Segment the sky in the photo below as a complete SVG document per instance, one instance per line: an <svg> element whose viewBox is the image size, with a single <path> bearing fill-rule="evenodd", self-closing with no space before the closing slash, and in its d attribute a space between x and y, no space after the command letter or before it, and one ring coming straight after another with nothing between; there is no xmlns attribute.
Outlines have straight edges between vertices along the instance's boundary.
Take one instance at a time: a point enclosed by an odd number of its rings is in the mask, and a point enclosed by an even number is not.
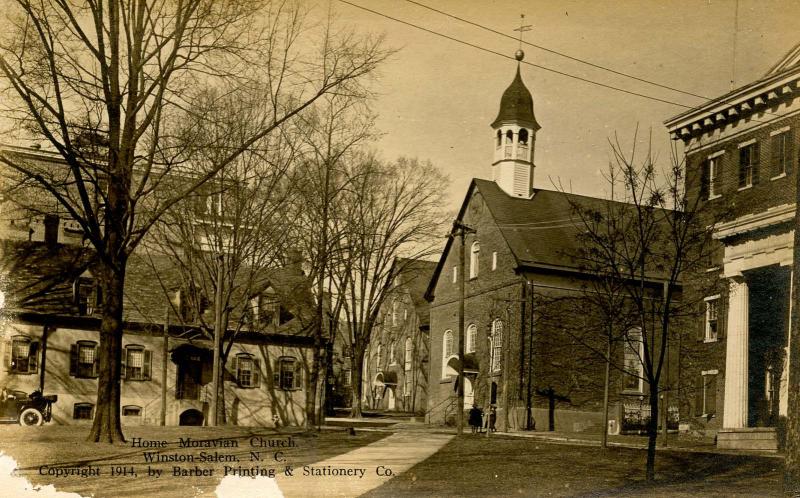
<svg viewBox="0 0 800 498"><path fill-rule="evenodd" d="M712 99L730 90L734 63L734 31L736 35L735 82L737 87L760 77L800 41L800 1L742 0L730 0L574 0L568 1L414 0L437 9L514 36L522 13L533 29L525 33L526 41L618 71ZM493 147L491 124L498 111L501 94L513 79L517 62L433 35L337 1L330 0L341 21L386 37L387 46L399 50L381 69L374 87L378 95L372 107L378 114L377 126L382 135L376 146L385 159L408 156L430 161L451 177L449 209L459 207L471 178L490 178ZM609 139L616 135L629 148L637 126L642 137L652 134L652 144L661 164L667 167L672 144L662 122L705 99L660 88L584 65L530 46L523 46L527 62L679 104L668 104L604 88L523 64L522 78L533 95L536 118L542 127L536 136L535 188L554 188L556 182L575 193L607 197L608 190L602 175L610 159ZM373 10L513 57L519 43L439 14L405 0L347 0Z"/></svg>

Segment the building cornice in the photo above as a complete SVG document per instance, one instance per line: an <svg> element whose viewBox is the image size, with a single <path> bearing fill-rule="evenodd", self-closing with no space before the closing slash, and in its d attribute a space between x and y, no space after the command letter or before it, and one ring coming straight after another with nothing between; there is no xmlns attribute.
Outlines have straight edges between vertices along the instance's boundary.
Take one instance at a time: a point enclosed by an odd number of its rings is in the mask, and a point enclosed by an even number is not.
<svg viewBox="0 0 800 498"><path fill-rule="evenodd" d="M714 228L713 238L720 240L753 231L788 222L793 220L795 216L795 204L784 204L770 208L763 212L748 214L731 221L717 224Z"/></svg>
<svg viewBox="0 0 800 498"><path fill-rule="evenodd" d="M686 140L727 123L734 122L769 108L800 93L800 66L795 66L786 71L766 77L680 114L664 122L673 140Z"/></svg>

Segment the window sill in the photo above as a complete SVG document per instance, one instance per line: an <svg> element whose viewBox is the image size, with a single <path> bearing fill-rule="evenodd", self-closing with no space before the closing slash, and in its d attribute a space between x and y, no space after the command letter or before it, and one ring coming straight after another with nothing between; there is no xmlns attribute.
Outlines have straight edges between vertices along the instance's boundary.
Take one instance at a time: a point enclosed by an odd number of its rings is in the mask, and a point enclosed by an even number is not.
<svg viewBox="0 0 800 498"><path fill-rule="evenodd" d="M704 338L704 343L714 343L718 342L718 338Z"/></svg>
<svg viewBox="0 0 800 498"><path fill-rule="evenodd" d="M743 191L752 188L753 184L751 184L741 187L738 188L737 191Z"/></svg>
<svg viewBox="0 0 800 498"><path fill-rule="evenodd" d="M770 178L770 181L773 181L784 178L787 176L785 172Z"/></svg>
<svg viewBox="0 0 800 498"><path fill-rule="evenodd" d="M709 201L717 199L722 197L722 195L720 194L715 194L713 195L709 195L707 199Z"/></svg>
<svg viewBox="0 0 800 498"><path fill-rule="evenodd" d="M718 271L720 270L720 267L718 266L713 266L715 267L710 267L705 270L707 274L708 273Z"/></svg>
<svg viewBox="0 0 800 498"><path fill-rule="evenodd" d="M642 396L644 395L644 391L642 390L628 389L624 389L621 394L626 395L631 395Z"/></svg>

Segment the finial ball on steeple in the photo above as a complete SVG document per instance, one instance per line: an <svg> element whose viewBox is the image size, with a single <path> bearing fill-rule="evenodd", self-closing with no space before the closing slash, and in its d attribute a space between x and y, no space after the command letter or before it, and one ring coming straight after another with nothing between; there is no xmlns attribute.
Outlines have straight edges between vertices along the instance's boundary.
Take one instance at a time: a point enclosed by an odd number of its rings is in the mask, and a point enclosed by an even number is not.
<svg viewBox="0 0 800 498"><path fill-rule="evenodd" d="M525 54L523 50L520 49L515 52L515 59L518 61L522 61L524 58Z"/></svg>

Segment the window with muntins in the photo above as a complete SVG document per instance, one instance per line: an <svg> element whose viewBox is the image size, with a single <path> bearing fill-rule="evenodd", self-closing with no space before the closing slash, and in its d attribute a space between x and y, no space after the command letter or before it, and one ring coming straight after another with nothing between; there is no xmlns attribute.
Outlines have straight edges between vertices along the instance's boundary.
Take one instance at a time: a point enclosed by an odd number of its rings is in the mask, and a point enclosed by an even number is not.
<svg viewBox="0 0 800 498"><path fill-rule="evenodd" d="M772 176L777 177L788 174L790 168L792 155L792 144L789 131L787 130L771 137L771 162Z"/></svg>
<svg viewBox="0 0 800 498"><path fill-rule="evenodd" d="M302 389L302 363L293 357L283 357L278 360L276 376L276 383L282 390L298 390Z"/></svg>
<svg viewBox="0 0 800 498"><path fill-rule="evenodd" d="M97 343L93 341L79 341L71 346L70 355L70 375L79 378L97 378L99 369L99 360L97 354Z"/></svg>
<svg viewBox="0 0 800 498"><path fill-rule="evenodd" d="M454 354L453 333L451 330L447 330L444 334L443 345L443 354L445 358L448 358Z"/></svg>
<svg viewBox="0 0 800 498"><path fill-rule="evenodd" d="M238 386L244 388L255 388L260 387L260 360L247 353L241 353L236 355L235 361L236 375Z"/></svg>
<svg viewBox="0 0 800 498"><path fill-rule="evenodd" d="M127 345L123 353L122 378L131 381L151 380L151 368L152 356L151 351L145 350L143 346L137 345Z"/></svg>
<svg viewBox="0 0 800 498"><path fill-rule="evenodd" d="M36 373L38 369L38 360L39 342L23 335L18 335L12 337L5 342L5 354L4 365L6 370L10 373L23 374Z"/></svg>
<svg viewBox="0 0 800 498"><path fill-rule="evenodd" d="M477 339L477 334L478 332L476 324L470 324L467 330L466 340L465 347L465 354L473 353L476 351Z"/></svg>
<svg viewBox="0 0 800 498"><path fill-rule="evenodd" d="M706 300L705 328L704 340L707 342L717 341L718 337L718 311L719 299L715 297Z"/></svg>
<svg viewBox="0 0 800 498"><path fill-rule="evenodd" d="M712 158L709 158L706 164L707 170L708 196L709 200L716 197L720 194L718 193L717 178L719 173L720 157L716 157Z"/></svg>
<svg viewBox="0 0 800 498"><path fill-rule="evenodd" d="M492 345L490 363L492 372L499 372L502 367L502 354L503 332L503 322L496 318L492 324L492 328L491 347Z"/></svg>
<svg viewBox="0 0 800 498"><path fill-rule="evenodd" d="M757 184L759 179L758 162L759 151L758 143L751 143L739 148L739 188L745 188Z"/></svg>

